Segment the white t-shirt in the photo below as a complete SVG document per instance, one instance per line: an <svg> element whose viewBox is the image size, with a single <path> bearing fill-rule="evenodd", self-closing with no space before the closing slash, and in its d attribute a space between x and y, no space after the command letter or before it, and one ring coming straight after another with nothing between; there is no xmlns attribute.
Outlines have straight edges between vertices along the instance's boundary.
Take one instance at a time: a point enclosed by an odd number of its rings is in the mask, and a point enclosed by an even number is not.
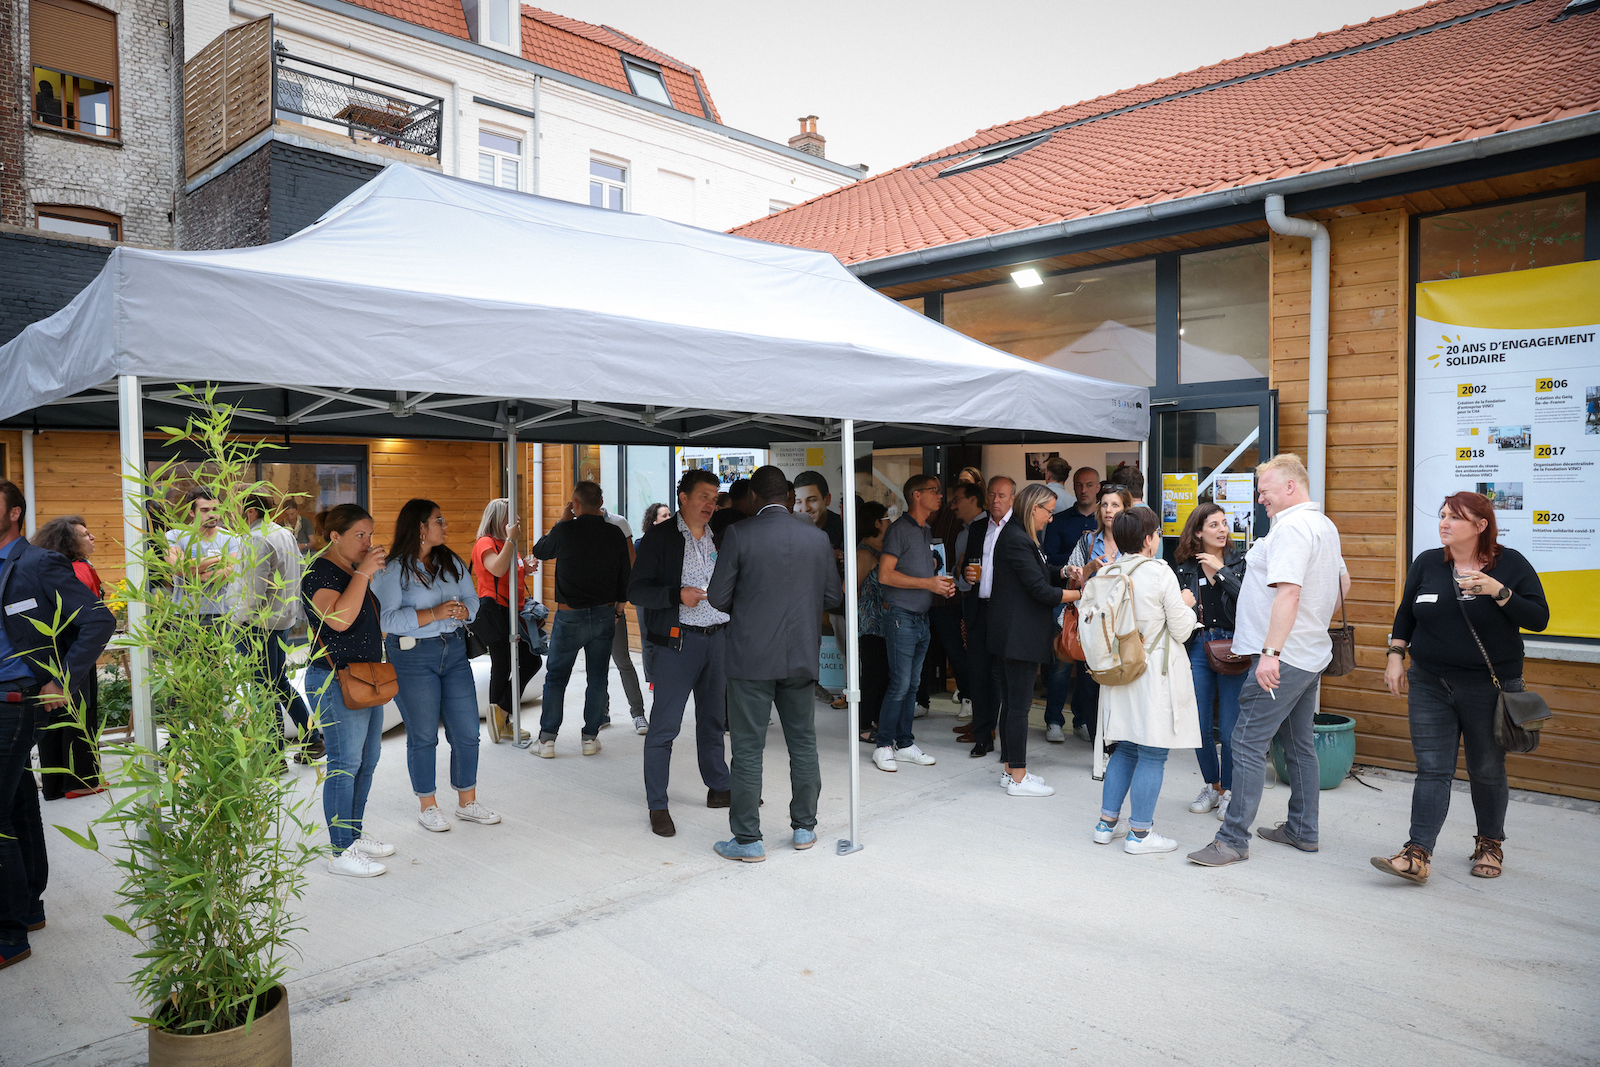
<svg viewBox="0 0 1600 1067"><path fill-rule="evenodd" d="M986 531L982 555L982 569L978 589L980 599L988 600L992 594L994 548L1001 530L1011 519L1013 512L1008 510L998 523L994 521L992 515Z"/></svg>
<svg viewBox="0 0 1600 1067"><path fill-rule="evenodd" d="M1235 610L1236 624L1232 649L1237 656L1259 655L1266 641L1277 583L1299 584L1301 591L1296 617L1280 656L1281 661L1302 670L1319 674L1332 660L1328 625L1337 608L1342 576L1345 572L1338 530L1313 501L1289 507L1272 518L1270 532L1254 544L1247 557L1247 568Z"/></svg>

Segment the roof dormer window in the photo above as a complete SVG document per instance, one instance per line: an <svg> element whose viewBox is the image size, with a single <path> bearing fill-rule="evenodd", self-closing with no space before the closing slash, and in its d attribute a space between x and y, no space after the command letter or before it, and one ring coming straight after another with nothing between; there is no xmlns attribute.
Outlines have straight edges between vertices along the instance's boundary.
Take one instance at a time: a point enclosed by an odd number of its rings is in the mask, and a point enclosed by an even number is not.
<svg viewBox="0 0 1600 1067"><path fill-rule="evenodd" d="M662 74L658 67L626 56L623 63L633 95L670 107L674 106L665 86Z"/></svg>
<svg viewBox="0 0 1600 1067"><path fill-rule="evenodd" d="M520 54L519 29L514 16L519 11L515 0L461 0L469 32L474 42L514 54Z"/></svg>
<svg viewBox="0 0 1600 1067"><path fill-rule="evenodd" d="M947 167L939 173L940 177L961 173L1005 160L1037 146L1049 139L1048 133L1018 139L991 146L964 160Z"/></svg>

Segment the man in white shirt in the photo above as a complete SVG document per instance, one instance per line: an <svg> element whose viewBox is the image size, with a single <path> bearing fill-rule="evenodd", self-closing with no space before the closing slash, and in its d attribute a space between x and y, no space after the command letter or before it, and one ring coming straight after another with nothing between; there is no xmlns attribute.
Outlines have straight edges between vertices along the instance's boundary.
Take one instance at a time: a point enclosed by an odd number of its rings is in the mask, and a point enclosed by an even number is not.
<svg viewBox="0 0 1600 1067"><path fill-rule="evenodd" d="M273 504L264 496L252 495L246 499L245 514L248 530L241 542L246 545L234 618L241 624L264 629L264 634L252 634L247 643L261 642L265 682L275 691L297 727L297 742L308 746L295 754L298 762L314 762L326 755L321 734L311 730L310 717L305 702L288 681L287 658L289 633L304 619L299 592L304 566L295 532L275 522Z"/></svg>
<svg viewBox="0 0 1600 1067"><path fill-rule="evenodd" d="M970 589L963 599L970 676L972 681L973 716L969 729L957 737L958 742L972 741L971 758L981 758L993 750L993 736L999 718L1001 695L1004 691L1000 660L989 653L987 645L988 609L992 588L994 547L1001 529L1011 518L1011 509L1015 494L1015 482L1007 476L997 474L988 483L989 513L970 524L961 568L963 581Z"/></svg>
<svg viewBox="0 0 1600 1067"><path fill-rule="evenodd" d="M1292 783L1287 822L1257 829L1258 836L1308 852L1317 852L1320 770L1314 743L1314 716L1318 702L1320 673L1332 660L1332 646L1328 626L1351 581L1340 554L1339 532L1309 496L1309 479L1302 461L1294 454L1279 454L1257 468L1259 499L1272 521L1269 534L1257 541L1247 557L1247 569L1237 604L1233 652L1253 659L1240 699L1240 715L1233 734L1234 788L1221 830L1212 843L1188 857L1203 866L1223 866L1249 858L1250 828L1260 804L1267 750L1274 735L1282 739Z"/></svg>

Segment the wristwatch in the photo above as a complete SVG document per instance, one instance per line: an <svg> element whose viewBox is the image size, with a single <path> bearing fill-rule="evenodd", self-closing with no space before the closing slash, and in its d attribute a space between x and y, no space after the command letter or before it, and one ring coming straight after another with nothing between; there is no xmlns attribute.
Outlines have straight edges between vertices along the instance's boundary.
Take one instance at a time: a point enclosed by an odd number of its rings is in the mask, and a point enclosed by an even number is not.
<svg viewBox="0 0 1600 1067"><path fill-rule="evenodd" d="M1492 601L1503 604L1512 595L1509 586L1502 585L1500 591L1493 596Z"/></svg>
<svg viewBox="0 0 1600 1067"><path fill-rule="evenodd" d="M1270 656L1274 658L1280 658L1280 650L1264 647L1261 651L1261 656Z"/></svg>

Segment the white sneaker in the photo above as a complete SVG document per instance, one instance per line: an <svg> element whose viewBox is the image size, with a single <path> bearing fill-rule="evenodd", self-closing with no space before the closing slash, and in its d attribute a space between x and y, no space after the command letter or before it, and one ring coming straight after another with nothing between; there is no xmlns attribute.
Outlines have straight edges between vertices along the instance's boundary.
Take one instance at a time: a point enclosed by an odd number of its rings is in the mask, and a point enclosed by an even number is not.
<svg viewBox="0 0 1600 1067"><path fill-rule="evenodd" d="M872 759L875 765L879 770L889 772L896 772L898 768L895 756L895 748L888 746L875 748Z"/></svg>
<svg viewBox="0 0 1600 1067"><path fill-rule="evenodd" d="M1110 844L1113 838L1127 834L1126 827L1120 823L1107 823L1103 818L1097 822L1092 834L1093 841L1098 844Z"/></svg>
<svg viewBox="0 0 1600 1067"><path fill-rule="evenodd" d="M957 721L971 721L973 714L973 705L971 699L962 699L960 702L960 709L956 716Z"/></svg>
<svg viewBox="0 0 1600 1067"><path fill-rule="evenodd" d="M924 766L934 765L936 761L935 757L924 753L917 745L913 744L907 747L895 749L893 757L896 762L906 762Z"/></svg>
<svg viewBox="0 0 1600 1067"><path fill-rule="evenodd" d="M1231 801L1231 789L1223 793L1219 799L1215 810L1217 819L1224 822L1227 812L1228 806Z"/></svg>
<svg viewBox="0 0 1600 1067"><path fill-rule="evenodd" d="M926 718L930 713L930 706L919 704L915 706L913 715L914 719Z"/></svg>
<svg viewBox="0 0 1600 1067"><path fill-rule="evenodd" d="M1178 843L1173 839L1164 837L1151 829L1142 839L1129 832L1125 838L1123 848L1126 854L1149 854L1170 852L1177 849Z"/></svg>
<svg viewBox="0 0 1600 1067"><path fill-rule="evenodd" d="M378 876L386 873L387 867L353 848L348 848L341 855L330 858L329 868L330 874L364 878Z"/></svg>
<svg viewBox="0 0 1600 1067"><path fill-rule="evenodd" d="M1002 768L999 773L998 785L1002 788L1006 788L1010 786L1013 780L1009 772Z"/></svg>
<svg viewBox="0 0 1600 1067"><path fill-rule="evenodd" d="M441 809L435 804L419 812L418 821L424 828L432 832L446 832L452 829L451 825L446 819Z"/></svg>
<svg viewBox="0 0 1600 1067"><path fill-rule="evenodd" d="M1202 814L1213 810L1217 805L1221 795L1207 783L1202 788L1196 798L1187 808L1191 813Z"/></svg>
<svg viewBox="0 0 1600 1067"><path fill-rule="evenodd" d="M1094 739L1093 735L1089 731L1085 724L1080 723L1073 727L1074 736L1085 743L1092 744Z"/></svg>
<svg viewBox="0 0 1600 1067"><path fill-rule="evenodd" d="M1056 743L1063 743L1065 739L1065 735L1063 727L1058 724L1050 724L1046 730L1046 738L1047 742Z"/></svg>
<svg viewBox="0 0 1600 1067"><path fill-rule="evenodd" d="M533 747L533 751L542 758L550 759L556 756L555 744L554 740L537 742Z"/></svg>
<svg viewBox="0 0 1600 1067"><path fill-rule="evenodd" d="M585 757L597 754L601 751L601 744L597 737L595 738L584 738L582 744L582 753Z"/></svg>
<svg viewBox="0 0 1600 1067"><path fill-rule="evenodd" d="M462 807L458 807L455 811L456 818L466 821L487 825L501 822L501 817L475 800L471 803Z"/></svg>
<svg viewBox="0 0 1600 1067"><path fill-rule="evenodd" d="M362 853L370 858L381 858L390 856L395 853L395 847L369 835L364 835L354 842L351 849Z"/></svg>
<svg viewBox="0 0 1600 1067"><path fill-rule="evenodd" d="M1012 781L1006 787L1007 795L1019 797L1044 797L1054 795L1054 789L1046 784L1036 775L1027 772L1021 782Z"/></svg>
<svg viewBox="0 0 1600 1067"><path fill-rule="evenodd" d="M633 716L633 725L638 735L646 735L648 732L648 723L646 718L642 715Z"/></svg>

